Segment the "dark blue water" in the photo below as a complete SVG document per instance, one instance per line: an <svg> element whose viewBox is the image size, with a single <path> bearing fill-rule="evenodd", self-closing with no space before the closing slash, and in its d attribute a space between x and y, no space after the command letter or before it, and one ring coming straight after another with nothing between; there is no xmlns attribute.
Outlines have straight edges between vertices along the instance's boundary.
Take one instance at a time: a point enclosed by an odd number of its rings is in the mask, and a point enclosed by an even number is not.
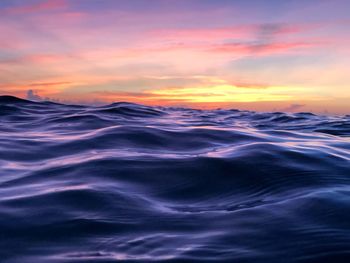
<svg viewBox="0 0 350 263"><path fill-rule="evenodd" d="M117 103L102 107L71 106L45 102L38 103L2 96L0 103L0 263L17 262L148 262L152 261L171 262L350 262L350 116L327 117L310 114L261 113L233 110L204 111L178 108L149 107L126 103Z"/></svg>

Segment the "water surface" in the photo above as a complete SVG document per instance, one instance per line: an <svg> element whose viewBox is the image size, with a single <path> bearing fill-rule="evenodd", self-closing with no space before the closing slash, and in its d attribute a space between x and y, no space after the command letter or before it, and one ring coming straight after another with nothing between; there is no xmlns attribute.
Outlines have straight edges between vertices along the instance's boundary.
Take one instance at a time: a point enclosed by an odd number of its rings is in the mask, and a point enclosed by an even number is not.
<svg viewBox="0 0 350 263"><path fill-rule="evenodd" d="M350 262L350 116L334 117L317 116L310 113L261 113L233 110L219 110L207 111L177 108L148 107L129 103L116 103L101 107L75 106L57 104L49 102L31 102L3 95L0 99L0 254L2 263L17 262L151 262Z"/></svg>

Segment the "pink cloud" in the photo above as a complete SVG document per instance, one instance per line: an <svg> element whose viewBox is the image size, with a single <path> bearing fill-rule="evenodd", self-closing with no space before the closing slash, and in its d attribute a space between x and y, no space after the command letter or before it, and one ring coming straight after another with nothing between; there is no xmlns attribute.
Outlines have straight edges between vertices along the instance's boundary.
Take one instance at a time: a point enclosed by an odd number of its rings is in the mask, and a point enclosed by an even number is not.
<svg viewBox="0 0 350 263"><path fill-rule="evenodd" d="M184 50L184 49L203 52L222 53L228 53L240 55L254 54L259 55L264 55L294 51L311 48L318 46L326 41L321 41L309 37L305 37L302 33L315 30L323 26L317 23L311 24L289 24L277 23L275 24L259 24L235 26L218 28L200 28L178 29L156 30L149 33L155 43L158 43L159 47L155 49L156 44L153 44L154 51L165 51Z"/></svg>
<svg viewBox="0 0 350 263"><path fill-rule="evenodd" d="M38 3L20 6L12 7L5 9L4 12L5 13L10 15L34 13L48 11L67 8L68 4L66 0L46 0Z"/></svg>
<svg viewBox="0 0 350 263"><path fill-rule="evenodd" d="M297 25L285 24L263 24L259 25L247 25L226 27L212 28L198 28L178 29L174 29L154 30L149 33L151 37L169 39L173 39L180 40L178 39L197 40L218 40L228 38L243 38L250 37L254 36L258 34L267 34L275 36L290 34L294 34L310 30L318 26L315 25L305 25L301 24Z"/></svg>
<svg viewBox="0 0 350 263"><path fill-rule="evenodd" d="M208 50L210 52L224 53L243 54L267 55L272 54L279 53L283 53L293 51L297 51L299 50L312 48L321 44L319 43L304 42L282 42L260 43L230 43L221 45L217 45Z"/></svg>
<svg viewBox="0 0 350 263"><path fill-rule="evenodd" d="M38 55L27 56L25 59L30 62L39 63L55 63L60 61L64 61L67 57L68 58L70 57L66 55L56 54L36 54Z"/></svg>
<svg viewBox="0 0 350 263"><path fill-rule="evenodd" d="M309 41L311 42L303 41L293 41L287 42L270 41L266 42L242 42L222 44L208 43L177 43L162 45L151 47L129 48L125 49L115 50L114 55L118 54L122 57L128 57L146 55L152 53L161 53L183 51L190 50L190 51L216 54L220 54L249 55L267 55L281 53L297 52L310 49L324 45L326 42Z"/></svg>
<svg viewBox="0 0 350 263"><path fill-rule="evenodd" d="M23 39L23 38L20 33L16 30L14 30L12 24L4 23L0 23L0 35L2 36L0 39L0 48L3 49L17 49L21 47L25 46Z"/></svg>

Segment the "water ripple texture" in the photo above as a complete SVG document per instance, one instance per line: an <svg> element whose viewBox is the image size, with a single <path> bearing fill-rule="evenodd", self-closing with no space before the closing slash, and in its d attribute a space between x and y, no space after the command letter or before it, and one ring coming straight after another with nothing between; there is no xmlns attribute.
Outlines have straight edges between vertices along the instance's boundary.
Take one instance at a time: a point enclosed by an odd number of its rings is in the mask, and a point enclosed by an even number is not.
<svg viewBox="0 0 350 263"><path fill-rule="evenodd" d="M327 117L306 113L262 113L234 110L196 110L181 108L151 107L122 102L100 107L65 105L48 102L32 102L9 96L1 96L0 101L0 259L1 263L56 262L282 262L350 262L350 116Z"/></svg>

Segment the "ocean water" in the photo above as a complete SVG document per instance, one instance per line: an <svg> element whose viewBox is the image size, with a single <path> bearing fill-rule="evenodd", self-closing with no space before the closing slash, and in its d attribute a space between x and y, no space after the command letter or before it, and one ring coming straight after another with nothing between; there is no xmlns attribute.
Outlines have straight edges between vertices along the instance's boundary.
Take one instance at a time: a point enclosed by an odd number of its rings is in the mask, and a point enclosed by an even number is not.
<svg viewBox="0 0 350 263"><path fill-rule="evenodd" d="M207 111L178 108L150 107L127 103L116 103L101 107L76 106L62 105L49 102L31 102L3 95L0 99L0 263L55 262L248 262L350 262L350 116L334 117L319 116L309 113L261 113L233 110L219 110Z"/></svg>

